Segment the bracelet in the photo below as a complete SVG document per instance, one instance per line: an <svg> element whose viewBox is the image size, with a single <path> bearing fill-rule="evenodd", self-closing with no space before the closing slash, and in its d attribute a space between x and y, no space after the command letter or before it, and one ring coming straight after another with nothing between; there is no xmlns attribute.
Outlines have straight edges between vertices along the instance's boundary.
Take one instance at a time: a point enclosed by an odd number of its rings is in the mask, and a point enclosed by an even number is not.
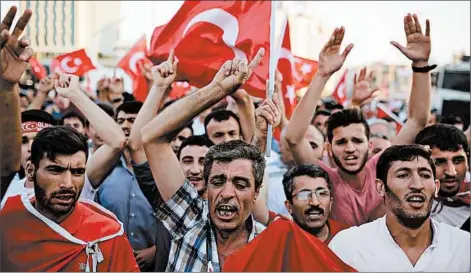
<svg viewBox="0 0 471 273"><path fill-rule="evenodd" d="M413 73L414 72L421 73L427 73L436 68L437 67L436 63L435 65L433 65L422 67L416 67L412 66Z"/></svg>

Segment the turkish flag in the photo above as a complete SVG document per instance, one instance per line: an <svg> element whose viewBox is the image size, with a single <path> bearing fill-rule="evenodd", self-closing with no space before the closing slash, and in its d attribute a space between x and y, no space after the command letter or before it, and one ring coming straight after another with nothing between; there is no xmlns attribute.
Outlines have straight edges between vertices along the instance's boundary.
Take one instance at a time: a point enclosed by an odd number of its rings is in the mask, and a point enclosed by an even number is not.
<svg viewBox="0 0 471 273"><path fill-rule="evenodd" d="M296 91L297 90L309 86L310 83L316 72L317 72L318 62L316 61L294 56L294 68L293 77Z"/></svg>
<svg viewBox="0 0 471 273"><path fill-rule="evenodd" d="M61 55L55 58L56 62L51 64L52 69L54 66L53 72L62 72L79 76L83 76L87 72L96 68L92 63L90 59L87 55L84 49L81 49L76 51Z"/></svg>
<svg viewBox="0 0 471 273"><path fill-rule="evenodd" d="M286 20L284 35L281 49L277 67L283 77L282 82L282 91L284 102L286 115L289 120L295 108L297 103L295 91L295 87L293 83L293 78L294 58L291 51L290 34L289 28L289 24Z"/></svg>
<svg viewBox="0 0 471 273"><path fill-rule="evenodd" d="M40 80L41 80L47 76L47 72L45 67L34 57L31 57L29 61L31 68L32 73Z"/></svg>
<svg viewBox="0 0 471 273"><path fill-rule="evenodd" d="M346 79L347 71L346 69L340 80L337 86L332 94L332 96L336 99L339 104L343 105L347 102L346 89Z"/></svg>
<svg viewBox="0 0 471 273"><path fill-rule="evenodd" d="M160 39L159 36L166 25L160 25L162 26L155 27L154 31L153 31L150 44L150 48L156 48L157 41ZM147 53L147 57L150 58L151 53L149 50Z"/></svg>
<svg viewBox="0 0 471 273"><path fill-rule="evenodd" d="M258 50L263 47L266 53L270 52L270 29L271 1L185 1L178 12L153 40L154 42L151 49L151 59L155 64L165 61L168 57L169 53L173 48L179 61L178 74L183 78L188 79L191 85L200 88L210 83L216 73L225 61L231 60L235 57L245 58L250 62L255 56ZM251 95L264 98L266 91L266 81L269 71L269 53L265 55L251 77L242 88L248 91Z"/></svg>
<svg viewBox="0 0 471 273"><path fill-rule="evenodd" d="M384 105L380 103L378 103L376 107L377 111L377 117L380 118L390 118L394 120L396 124L396 135L402 128L403 124L399 117L393 113Z"/></svg>
<svg viewBox="0 0 471 273"><path fill-rule="evenodd" d="M145 78L138 67L138 62L148 63L152 63L146 57L147 49L145 36L141 37L129 51L119 62L117 66L124 70L133 80L133 94L136 100L140 101L144 101L147 95L148 90L148 86L147 82Z"/></svg>
<svg viewBox="0 0 471 273"><path fill-rule="evenodd" d="M356 272L356 270L344 262L325 244L316 237L301 229L298 225L291 221L278 219L267 227L263 232L247 244L228 257L224 263L222 272Z"/></svg>

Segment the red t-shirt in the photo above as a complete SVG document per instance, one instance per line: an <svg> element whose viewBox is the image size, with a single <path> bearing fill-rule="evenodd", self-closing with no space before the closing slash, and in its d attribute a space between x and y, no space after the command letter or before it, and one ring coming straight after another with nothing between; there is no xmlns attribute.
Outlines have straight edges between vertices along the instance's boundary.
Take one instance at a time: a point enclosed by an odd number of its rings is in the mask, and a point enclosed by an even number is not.
<svg viewBox="0 0 471 273"><path fill-rule="evenodd" d="M88 263L90 271L94 270L91 255L87 259L86 244L100 239L105 241L96 243L104 259L97 265L97 271L139 271L132 249L120 223L113 214L96 204L78 201L72 213L65 220L58 224L46 218L36 210L26 196L16 196L8 199L0 214L1 242L1 258L0 271L61 271L76 272L85 271ZM108 235L110 239L103 238Z"/></svg>

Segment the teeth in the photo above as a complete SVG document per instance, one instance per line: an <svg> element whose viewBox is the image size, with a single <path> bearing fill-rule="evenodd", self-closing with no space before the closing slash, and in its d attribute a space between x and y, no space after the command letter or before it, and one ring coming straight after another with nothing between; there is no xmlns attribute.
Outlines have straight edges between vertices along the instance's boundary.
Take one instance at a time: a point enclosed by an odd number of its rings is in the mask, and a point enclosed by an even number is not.
<svg viewBox="0 0 471 273"><path fill-rule="evenodd" d="M423 198L419 197L413 197L408 199L410 200L408 201L417 202L422 202L423 200Z"/></svg>
<svg viewBox="0 0 471 273"><path fill-rule="evenodd" d="M348 156L344 158L347 160L354 160L357 158L354 156Z"/></svg>

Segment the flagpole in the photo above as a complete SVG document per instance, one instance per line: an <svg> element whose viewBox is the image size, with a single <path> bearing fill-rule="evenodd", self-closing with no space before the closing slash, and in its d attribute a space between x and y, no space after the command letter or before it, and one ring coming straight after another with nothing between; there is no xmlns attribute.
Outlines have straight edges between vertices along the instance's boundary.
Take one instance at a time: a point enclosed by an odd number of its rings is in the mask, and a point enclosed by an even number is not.
<svg viewBox="0 0 471 273"><path fill-rule="evenodd" d="M275 29L276 23L275 19L276 9L276 2L272 0L271 3L271 7L270 30L270 47L269 70L269 80L268 95L268 99L272 100L274 91L274 76L275 76L277 56L275 56L276 52L275 43ZM271 158L272 140L272 125L268 124L267 136L266 149L266 156Z"/></svg>

